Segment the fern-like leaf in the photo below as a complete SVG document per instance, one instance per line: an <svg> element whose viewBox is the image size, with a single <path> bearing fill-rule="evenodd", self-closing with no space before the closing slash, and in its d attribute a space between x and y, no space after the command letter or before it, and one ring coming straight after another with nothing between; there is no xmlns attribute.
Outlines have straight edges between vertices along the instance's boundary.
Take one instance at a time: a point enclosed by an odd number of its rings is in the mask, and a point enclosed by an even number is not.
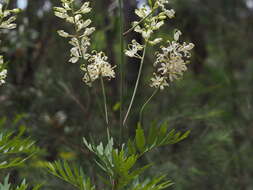
<svg viewBox="0 0 253 190"><path fill-rule="evenodd" d="M79 170L78 168L74 166L70 166L66 161L60 162L62 161L57 161L53 163L46 163L48 170L51 174L67 182L77 188L81 190L95 190L95 188L91 183L91 182L90 178L87 178L85 177L81 168Z"/></svg>

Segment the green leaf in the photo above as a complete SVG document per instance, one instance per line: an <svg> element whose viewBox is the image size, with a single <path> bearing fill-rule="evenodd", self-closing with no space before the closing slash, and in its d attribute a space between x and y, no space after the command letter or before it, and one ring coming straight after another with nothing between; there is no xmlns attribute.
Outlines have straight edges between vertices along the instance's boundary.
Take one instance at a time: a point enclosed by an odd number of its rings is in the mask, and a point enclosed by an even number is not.
<svg viewBox="0 0 253 190"><path fill-rule="evenodd" d="M129 138L127 146L129 155L131 155L136 154L136 150L134 142L132 142Z"/></svg>
<svg viewBox="0 0 253 190"><path fill-rule="evenodd" d="M121 104L122 103L118 102L113 106L113 111L115 112L119 110L121 106Z"/></svg>
<svg viewBox="0 0 253 190"><path fill-rule="evenodd" d="M28 188L28 183L27 185L25 178L22 182L21 185L20 185L15 188L11 187L11 184L9 184L9 175L7 175L4 179L3 185L0 181L0 190L27 190ZM33 190L39 190L39 188L43 185L37 185L33 188L31 189Z"/></svg>
<svg viewBox="0 0 253 190"><path fill-rule="evenodd" d="M14 135L14 132L4 131L0 134L0 152L1 156L0 161L0 169L14 167L19 165L39 151L39 148L35 146L35 142L33 141L28 137L24 137L25 127L21 125L19 133L16 135Z"/></svg>
<svg viewBox="0 0 253 190"><path fill-rule="evenodd" d="M140 183L135 184L134 187L131 188L131 190L161 190L166 188L174 184L169 180L163 181L165 177L166 176L160 176L162 177L158 177L151 179L153 180L150 180Z"/></svg>
<svg viewBox="0 0 253 190"><path fill-rule="evenodd" d="M138 128L136 130L136 134L135 139L136 145L138 149L140 152L144 152L145 149L144 148L146 143L145 141L145 137L143 129L142 129L140 124L138 124Z"/></svg>
<svg viewBox="0 0 253 190"><path fill-rule="evenodd" d="M46 167L47 167L49 172L53 175L71 184L77 188L81 190L93 190L95 187L91 185L90 179L89 178L85 178L83 174L82 169L78 169L78 168L74 166L72 167L65 161L63 162L57 161L53 163L45 163Z"/></svg>
<svg viewBox="0 0 253 190"><path fill-rule="evenodd" d="M156 125L154 124L156 123L152 124L149 130L148 134L147 143L149 146L150 147L154 146L157 140L157 136L158 130Z"/></svg>
<svg viewBox="0 0 253 190"><path fill-rule="evenodd" d="M191 130L186 131L182 136L181 136L179 140L181 140L179 141L183 140L188 137L191 132Z"/></svg>
<svg viewBox="0 0 253 190"><path fill-rule="evenodd" d="M151 8L152 6L153 8L153 1L152 0L148 0L148 2Z"/></svg>

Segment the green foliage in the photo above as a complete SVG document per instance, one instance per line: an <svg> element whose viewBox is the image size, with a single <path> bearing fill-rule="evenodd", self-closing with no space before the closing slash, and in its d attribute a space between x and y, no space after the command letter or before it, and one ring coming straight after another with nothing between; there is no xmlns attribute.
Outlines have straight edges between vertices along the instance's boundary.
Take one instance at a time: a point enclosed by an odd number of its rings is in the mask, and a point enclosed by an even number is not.
<svg viewBox="0 0 253 190"><path fill-rule="evenodd" d="M18 166L19 165L21 164L35 153L39 150L38 149L34 144L36 142L32 141L29 137L24 137L25 128L23 128L16 136L14 132L8 132L8 131L0 133L0 153L1 157L0 164L0 169Z"/></svg>
<svg viewBox="0 0 253 190"><path fill-rule="evenodd" d="M71 166L65 161L63 162L57 161L53 163L46 163L46 165L50 173L67 182L71 184L77 188L81 190L94 190L95 188L96 187L92 185L90 179L85 177L82 169L75 166Z"/></svg>
<svg viewBox="0 0 253 190"><path fill-rule="evenodd" d="M122 146L121 150L117 150L119 149L113 147L114 143L113 142L113 138L109 138L108 144L104 147L102 142L97 146L88 143L86 139L84 138L84 142L87 148L93 152L97 157L96 162L101 169L105 172L106 172L109 177L110 181L107 181L107 184L111 184L114 188L119 189L123 188L131 182L147 169L150 165L145 166L141 168L133 169L138 159L138 155L132 154L133 155L128 155L126 150L124 146Z"/></svg>
<svg viewBox="0 0 253 190"><path fill-rule="evenodd" d="M167 180L163 182L161 181L167 176L162 176L160 177L156 177L151 180L146 180L145 182L136 184L130 189L133 190L158 190L165 189L174 184L169 180Z"/></svg>
<svg viewBox="0 0 253 190"><path fill-rule="evenodd" d="M27 190L32 188L28 188L28 183L27 185L26 180L23 180L21 184L20 185L16 187L12 187L10 183L9 185L9 175L7 175L4 180L3 183L0 183L0 190ZM42 185L38 185L34 187L33 186L32 190L39 190L41 186Z"/></svg>
<svg viewBox="0 0 253 190"><path fill-rule="evenodd" d="M111 133L115 137L114 147L118 148L118 157L121 150L120 138L126 140L123 150L125 160L133 155L142 155L132 167L129 172L150 162L156 163L155 168L148 169L131 184L125 186L125 189L131 189L139 184L140 188L149 179L153 176L166 174L176 184L171 188L176 190L193 189L235 190L242 189L253 189L252 139L253 98L252 88L253 76L252 37L253 39L252 10L248 5L248 1L224 0L205 1L201 0L175 0L168 6L176 10L176 20L170 20L166 26L154 35L167 40L171 40L173 36L169 29L175 27L184 32L184 40L194 42L196 46L193 53L192 65L188 67L190 71L184 79L169 86L170 90L158 93L146 108L143 116L144 123L137 136L132 126L136 126L140 105L145 101L143 97L151 93L150 88L141 88L137 92L137 98L126 126L123 130L122 138L120 137L118 116L121 108L124 114L126 104L130 101L131 86L136 78L136 74L139 64L134 60L125 59L125 63L119 65L115 68L118 72L123 64L124 73L123 102L119 101L118 82L112 81L105 84L108 95L108 111ZM103 117L103 107L99 105L100 88L96 84L91 91L82 84L79 74L80 67L64 64L69 57L69 44L54 35L56 30L64 28L68 31L73 31L69 24L62 24L55 19L51 10L45 10L51 6L59 6L60 0L46 0L34 1L30 0L27 7L17 18L18 29L1 33L1 51L4 55L5 63L9 62L7 84L0 88L0 115L11 119L14 114L25 113L28 117L22 122L30 128L22 137L31 136L46 152L42 159L47 161L66 159L79 163L98 189L107 189L103 183L108 183L97 176L104 172L93 172L95 168L89 153L80 147L80 137L95 134L103 143L106 138ZM91 1L93 24L97 30L92 41L92 47L105 51L114 66L120 62L120 46L117 33L120 20L118 16L117 7L113 2L107 0L102 3ZM39 161L32 159L27 165L15 168L16 177L11 180L17 185L20 178L24 177L31 183L45 179L47 185L44 189L51 190L56 189L69 190L68 186L62 181L49 176L42 175ZM155 135L161 130L161 126L157 124L150 124L150 118L157 121L167 121L170 125L166 133L191 130L190 138L178 145L156 148L156 144L162 140ZM124 1L125 13L125 30L134 18L134 14L128 14L137 7L134 1ZM141 77L140 86L149 86L151 68L145 67ZM0 154L0 162L18 157L26 158L29 153ZM148 48L144 65L153 65L153 54L158 48ZM9 170L0 170L0 181L3 181L5 174ZM105 163L96 156L96 161L104 167ZM3 128L12 130L15 126L9 124ZM17 0L12 0L9 7L15 7ZM133 37L139 38L133 34L123 40L128 41ZM58 118L58 113L64 113L65 119ZM76 0L77 6L86 1ZM66 91L62 90L61 83L67 87ZM63 157L62 152L72 156ZM156 1L147 0L150 5ZM113 159L112 155L102 156ZM128 141L128 134L133 137ZM7 133L2 129L0 133Z"/></svg>
<svg viewBox="0 0 253 190"><path fill-rule="evenodd" d="M134 141L129 140L128 143L128 148L129 152L133 154L134 153L138 151L141 155L144 153L149 151L154 148L166 145L175 144L187 138L190 133L190 131L189 130L183 133L181 132L176 132L175 128L170 131L168 131L168 125L165 121L160 127L157 127L156 123L153 123L149 129L147 134L145 137L144 131L141 126L142 125L138 124Z"/></svg>
<svg viewBox="0 0 253 190"><path fill-rule="evenodd" d="M97 146L93 144L89 144L85 138L83 139L85 144L88 149L94 153L97 157L96 162L100 168L108 174L110 181L106 182L109 184L111 183L112 187L116 189L121 189L129 185L142 174L145 170L151 166L151 164L146 165L143 167L135 169L139 159L143 154L149 151L154 148L165 145L178 143L184 139L189 135L189 131L183 133L172 130L168 133L168 125L165 123L158 128L154 123L149 131L148 135L146 136L140 124L139 123L136 131L134 140L129 140L127 146L123 145L120 150L113 147L113 138L109 138L109 141L105 147L102 142ZM156 178L147 183L139 184L134 187L134 189L152 189L156 190L165 188L171 185L171 181L165 181L158 185L158 184L165 176Z"/></svg>

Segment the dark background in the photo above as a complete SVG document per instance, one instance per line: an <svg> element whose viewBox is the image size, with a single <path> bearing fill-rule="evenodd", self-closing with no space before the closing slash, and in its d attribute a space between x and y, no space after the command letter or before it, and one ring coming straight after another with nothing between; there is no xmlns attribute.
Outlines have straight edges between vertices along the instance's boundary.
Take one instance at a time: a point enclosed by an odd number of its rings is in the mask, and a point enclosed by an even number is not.
<svg viewBox="0 0 253 190"><path fill-rule="evenodd" d="M166 38L170 38L175 27L183 32L182 40L195 43L190 68L182 80L174 83L167 89L158 94L144 111L144 128L148 128L150 123L154 121L158 122L168 121L170 127L180 130L192 129L192 133L189 138L178 144L151 152L142 162L153 161L156 165L146 176L166 173L176 184L170 189L181 190L190 190L195 189L208 190L253 190L253 143L253 103L253 5L252 1L234 0L173 0L170 5L176 12L176 18L167 22L157 35ZM9 62L7 84L0 88L0 116L7 119L7 127L14 130L24 124L27 128L27 135L36 140L37 144L43 151L18 168L1 172L0 179L7 173L11 173L11 180L17 183L24 177L32 184L44 183L44 189L72 189L63 182L53 177L44 170L41 162L65 159L80 164L98 185L98 189L103 188L102 182L94 171L94 164L92 154L83 146L82 137L93 137L98 142L105 139L106 133L103 115L102 98L100 87L98 83L90 90L82 81L82 74L78 64L68 64L70 46L66 40L58 36L56 31L60 29L71 31L71 27L53 15L52 7L60 5L58 0L28 0L27 6L19 16L17 29L1 35L3 40L1 51ZM110 0L98 0L92 2L93 11L90 15L93 21L93 25L97 28L92 40L92 48L105 51L113 65L117 65L119 61L120 46L119 41L119 22L117 2ZM154 53L158 48L149 48L144 68L144 72L132 113L128 122L128 127L124 129L123 140L132 135L135 129L140 107L152 90L148 85L152 72ZM106 83L109 100L109 111L110 123L115 139L119 142L120 131L118 101L119 103L119 75L117 79ZM124 67L124 112L130 99L138 69L138 61L128 58ZM137 3L133 0L124 0L125 31L130 25L131 21L135 20L134 10ZM124 38L128 43L132 38L141 39L135 32ZM11 7L17 7L17 0L11 0ZM115 70L119 71L119 65Z"/></svg>

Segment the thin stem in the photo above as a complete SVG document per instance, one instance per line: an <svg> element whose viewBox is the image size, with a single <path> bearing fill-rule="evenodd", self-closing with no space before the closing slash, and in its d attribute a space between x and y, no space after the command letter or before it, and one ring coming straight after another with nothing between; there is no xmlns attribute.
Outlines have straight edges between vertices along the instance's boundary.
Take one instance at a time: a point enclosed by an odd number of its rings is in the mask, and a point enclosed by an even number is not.
<svg viewBox="0 0 253 190"><path fill-rule="evenodd" d="M124 78L123 74L124 56L124 43L123 34L122 36L124 26L123 9L123 0L119 0L119 8L120 26L120 140L119 138L120 142L121 142L123 134L123 101L123 84Z"/></svg>
<svg viewBox="0 0 253 190"><path fill-rule="evenodd" d="M126 114L123 122L123 126L124 126L131 110L136 94L140 80L140 78L142 71L144 60L146 54L147 42L146 42L144 46L143 54L142 57L139 70L138 73L138 74L134 90L131 100L131 101Z"/></svg>
<svg viewBox="0 0 253 190"><path fill-rule="evenodd" d="M107 126L108 128L109 122L108 117L107 102L105 89L103 80L102 75L100 78L102 90L104 103L105 114L105 118Z"/></svg>
<svg viewBox="0 0 253 190"><path fill-rule="evenodd" d="M147 18L151 15L153 14L156 9L153 9L150 13L143 18L137 23L128 30L122 34L124 35L122 36L125 36L133 30L139 25Z"/></svg>
<svg viewBox="0 0 253 190"><path fill-rule="evenodd" d="M146 106L157 93L159 90L159 88L157 88L152 94L145 102L142 107L140 111L139 122L142 123L142 118L143 112Z"/></svg>

